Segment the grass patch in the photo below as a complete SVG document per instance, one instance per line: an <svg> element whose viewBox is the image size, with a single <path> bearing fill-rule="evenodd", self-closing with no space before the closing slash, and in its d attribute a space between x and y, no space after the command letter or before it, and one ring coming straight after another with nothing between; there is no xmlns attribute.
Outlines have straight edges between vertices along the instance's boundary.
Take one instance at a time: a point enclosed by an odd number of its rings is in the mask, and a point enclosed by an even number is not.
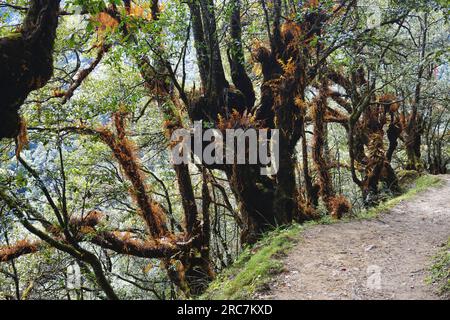
<svg viewBox="0 0 450 320"><path fill-rule="evenodd" d="M356 217L358 219L370 219L378 217L380 214L388 211L403 201L409 200L419 193L423 192L431 187L441 186L443 182L439 177L435 176L427 175L423 175L412 181L411 186L404 194L381 203L377 206L363 211L359 213Z"/></svg>
<svg viewBox="0 0 450 320"><path fill-rule="evenodd" d="M222 272L211 284L205 294L204 293L199 299L224 300L249 299L259 290L263 289L270 281L274 275L280 273L283 269L283 264L280 258L294 245L304 227L296 224L284 229L280 228L267 234L263 239L253 246L245 248L236 261L232 266Z"/></svg>
<svg viewBox="0 0 450 320"><path fill-rule="evenodd" d="M445 247L435 256L433 260L434 262L432 268L431 266L430 275L427 279L427 284L437 283L439 287L438 288L438 293L446 297L450 297L450 237Z"/></svg>
<svg viewBox="0 0 450 320"><path fill-rule="evenodd" d="M420 172L413 170L399 170L397 173L397 177L400 185L403 186L407 186L415 182L415 180L419 178L421 176Z"/></svg>

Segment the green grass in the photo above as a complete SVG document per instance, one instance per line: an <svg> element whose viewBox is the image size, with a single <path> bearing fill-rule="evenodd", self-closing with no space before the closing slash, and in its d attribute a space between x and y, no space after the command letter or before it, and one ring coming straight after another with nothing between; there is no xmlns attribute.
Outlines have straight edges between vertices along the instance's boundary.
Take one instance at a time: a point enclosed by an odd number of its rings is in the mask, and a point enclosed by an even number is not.
<svg viewBox="0 0 450 320"><path fill-rule="evenodd" d="M432 268L431 266L430 275L427 279L428 284L437 283L439 287L438 289L440 294L447 297L450 297L450 237L446 245L434 258L434 262Z"/></svg>
<svg viewBox="0 0 450 320"><path fill-rule="evenodd" d="M397 173L397 177L400 185L405 186L412 183L421 176L420 172L413 170L399 170Z"/></svg>
<svg viewBox="0 0 450 320"><path fill-rule="evenodd" d="M263 239L253 246L245 248L235 263L230 267L221 273L211 284L207 292L200 297L200 299L213 299L226 300L247 299L251 298L254 293L264 288L276 273L280 273L283 269L283 264L280 258L288 252L299 238L301 231L304 227L296 224L284 229L280 228L267 234Z"/></svg>
<svg viewBox="0 0 450 320"><path fill-rule="evenodd" d="M302 231L314 225L321 224L329 224L343 222L331 218L330 216L326 216L318 221L312 221L301 225L295 224L289 227L278 229L268 233L258 243L253 246L245 248L233 265L223 271L210 285L208 289L199 299L223 300L251 299L256 292L266 288L276 274L282 272L284 268L281 257L285 256L300 238ZM377 217L378 215L391 209L401 202L410 199L417 194L431 187L440 185L443 180L433 176L425 175L415 179L411 184L411 188L402 195L385 202L374 208L369 209L357 214L356 219L368 219ZM345 223L352 220L356 217L343 219Z"/></svg>

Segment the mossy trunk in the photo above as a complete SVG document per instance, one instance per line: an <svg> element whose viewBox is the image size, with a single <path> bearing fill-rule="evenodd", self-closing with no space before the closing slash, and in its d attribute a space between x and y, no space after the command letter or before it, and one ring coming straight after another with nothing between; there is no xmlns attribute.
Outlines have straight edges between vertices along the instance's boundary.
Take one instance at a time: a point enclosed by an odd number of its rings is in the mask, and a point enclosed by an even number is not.
<svg viewBox="0 0 450 320"><path fill-rule="evenodd" d="M46 84L53 74L53 49L56 36L56 29L58 24L59 0L32 0L20 33L0 39L0 138L11 138L18 135L20 128L20 118L18 113L19 109L31 91L41 88Z"/></svg>
<svg viewBox="0 0 450 320"><path fill-rule="evenodd" d="M423 169L423 165L421 159L421 137L420 133L414 131L408 134L405 142L405 146L407 158L406 170L414 170L419 171Z"/></svg>
<svg viewBox="0 0 450 320"><path fill-rule="evenodd" d="M314 117L314 129L313 154L313 159L317 172L320 189L320 195L330 213L331 211L331 200L335 195L332 183L332 180L324 154L325 138L325 128L324 117L327 104L327 85L324 81L321 85L319 92L319 96L314 106L313 119Z"/></svg>

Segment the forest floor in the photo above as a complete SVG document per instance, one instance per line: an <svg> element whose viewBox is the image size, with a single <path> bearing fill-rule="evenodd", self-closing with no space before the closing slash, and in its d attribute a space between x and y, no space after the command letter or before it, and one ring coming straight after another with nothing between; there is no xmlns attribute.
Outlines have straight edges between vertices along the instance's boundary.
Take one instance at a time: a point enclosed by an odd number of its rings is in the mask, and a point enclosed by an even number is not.
<svg viewBox="0 0 450 320"><path fill-rule="evenodd" d="M429 189L407 201L403 201L387 212L371 220L359 220L336 224L312 226L303 232L299 241L283 260L284 272L276 276L270 285L268 290L258 294L258 298L265 299L310 300L321 299L365 299L442 299L436 292L435 285L430 285L426 281L435 254L446 244L450 234L450 176L441 176L444 185Z"/></svg>

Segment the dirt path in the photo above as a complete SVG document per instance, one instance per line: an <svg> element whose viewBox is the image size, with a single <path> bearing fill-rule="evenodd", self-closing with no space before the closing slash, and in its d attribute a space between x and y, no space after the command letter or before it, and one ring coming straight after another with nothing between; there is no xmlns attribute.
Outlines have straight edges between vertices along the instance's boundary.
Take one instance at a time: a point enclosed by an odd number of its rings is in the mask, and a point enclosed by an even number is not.
<svg viewBox="0 0 450 320"><path fill-rule="evenodd" d="M370 221L358 221L313 227L305 232L302 239L285 260L286 272L277 277L269 292L264 293L261 298L270 299L439 299L433 287L424 282L433 256L446 241L450 235L450 176L443 176L445 183L444 187L433 188L405 202L398 205L387 214L383 214L378 219Z"/></svg>

